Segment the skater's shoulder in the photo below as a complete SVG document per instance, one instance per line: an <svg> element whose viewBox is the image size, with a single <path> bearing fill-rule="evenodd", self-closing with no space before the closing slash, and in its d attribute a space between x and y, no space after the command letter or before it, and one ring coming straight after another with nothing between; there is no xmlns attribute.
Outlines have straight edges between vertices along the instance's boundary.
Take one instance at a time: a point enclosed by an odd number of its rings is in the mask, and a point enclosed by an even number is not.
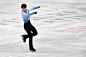
<svg viewBox="0 0 86 57"><path fill-rule="evenodd" d="M25 13L25 11L21 10L21 13Z"/></svg>
<svg viewBox="0 0 86 57"><path fill-rule="evenodd" d="M23 15L26 13L22 10L21 13Z"/></svg>

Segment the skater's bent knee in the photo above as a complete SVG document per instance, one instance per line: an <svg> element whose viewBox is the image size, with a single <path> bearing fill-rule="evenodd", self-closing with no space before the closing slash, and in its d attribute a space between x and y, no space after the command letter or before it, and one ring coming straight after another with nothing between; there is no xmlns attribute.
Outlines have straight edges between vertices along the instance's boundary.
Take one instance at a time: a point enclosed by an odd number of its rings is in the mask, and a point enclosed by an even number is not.
<svg viewBox="0 0 86 57"><path fill-rule="evenodd" d="M38 35L38 32L36 32L34 36Z"/></svg>
<svg viewBox="0 0 86 57"><path fill-rule="evenodd" d="M35 34L38 35L38 32Z"/></svg>

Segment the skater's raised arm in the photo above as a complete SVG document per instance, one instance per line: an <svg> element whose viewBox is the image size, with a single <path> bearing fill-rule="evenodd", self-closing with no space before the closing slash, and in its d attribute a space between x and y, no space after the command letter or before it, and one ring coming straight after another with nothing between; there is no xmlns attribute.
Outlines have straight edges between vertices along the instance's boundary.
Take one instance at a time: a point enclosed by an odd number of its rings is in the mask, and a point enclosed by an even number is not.
<svg viewBox="0 0 86 57"><path fill-rule="evenodd" d="M36 6L38 7L34 7L28 11L34 10L40 8L40 6Z"/></svg>
<svg viewBox="0 0 86 57"><path fill-rule="evenodd" d="M26 14L25 12L21 12L21 14L25 21L26 19L27 21L27 18L34 14L37 14L37 11L32 13Z"/></svg>
<svg viewBox="0 0 86 57"><path fill-rule="evenodd" d="M37 14L37 11L32 13L26 14L25 12L21 12L21 14L24 18L29 17L34 14Z"/></svg>

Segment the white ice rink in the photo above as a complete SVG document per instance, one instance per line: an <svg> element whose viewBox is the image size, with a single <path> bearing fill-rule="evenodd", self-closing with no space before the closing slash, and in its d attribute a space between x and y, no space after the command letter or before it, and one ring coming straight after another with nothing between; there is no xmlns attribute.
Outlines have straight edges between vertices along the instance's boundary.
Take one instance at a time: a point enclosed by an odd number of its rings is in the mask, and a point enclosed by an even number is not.
<svg viewBox="0 0 86 57"><path fill-rule="evenodd" d="M0 0L0 57L86 57L86 0ZM34 7L39 5L40 7L40 9L37 9L30 12L30 13L35 11L39 12L37 14L30 17L31 23L34 25L38 32L38 35L33 37L33 43L34 47L36 50L36 52L30 52L28 43L29 44L28 40L29 40L28 38L26 43L23 43L21 36L23 34L27 34L25 30L24 29L24 23L21 14L21 5L22 3L26 3L28 7L28 9L30 9Z"/></svg>

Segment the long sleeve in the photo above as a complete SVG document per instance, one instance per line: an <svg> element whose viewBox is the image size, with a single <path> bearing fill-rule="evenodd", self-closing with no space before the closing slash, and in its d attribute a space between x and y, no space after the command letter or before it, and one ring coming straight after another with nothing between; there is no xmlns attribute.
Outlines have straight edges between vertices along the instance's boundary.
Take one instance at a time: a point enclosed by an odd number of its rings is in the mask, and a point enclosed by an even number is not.
<svg viewBox="0 0 86 57"><path fill-rule="evenodd" d="M32 7L34 8L30 9L30 11L33 10L37 9L39 7Z"/></svg>

